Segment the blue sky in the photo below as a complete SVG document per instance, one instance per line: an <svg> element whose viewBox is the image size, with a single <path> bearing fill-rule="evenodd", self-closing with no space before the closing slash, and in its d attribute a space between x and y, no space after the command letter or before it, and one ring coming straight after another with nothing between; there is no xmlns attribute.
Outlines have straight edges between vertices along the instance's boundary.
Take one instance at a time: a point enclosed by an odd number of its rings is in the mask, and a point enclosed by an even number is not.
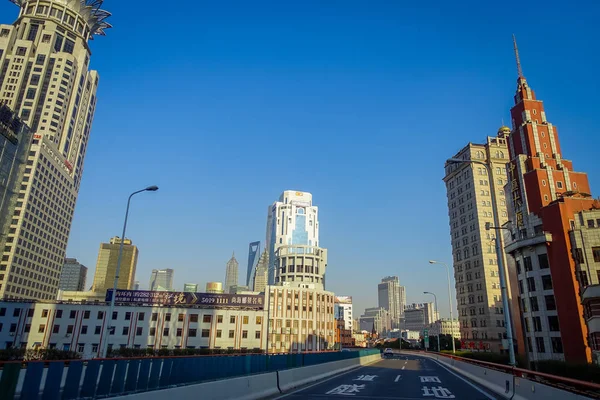
<svg viewBox="0 0 600 400"><path fill-rule="evenodd" d="M168 3L149 0L138 2L105 0L104 8L113 13L109 35L92 40L92 67L100 72L99 100L67 254L90 266L88 286L92 280L99 243L120 234L127 194L154 183L160 191L139 195L133 200L128 235L140 248L137 278L147 287L151 268L174 268L176 284L224 280L225 264L235 249L243 280L249 241L264 240L267 208L286 188L312 192L321 217L321 244L330 250L326 289L355 298L355 316L376 303L376 285L383 276L396 274L407 288L408 301L425 301L424 290L437 292L443 315L448 311L444 269L426 264L428 259L452 260L443 174L443 162L470 141L481 142L507 120L517 81L511 34L517 35L525 77L545 105L548 119L558 127L564 157L573 160L576 170L588 172L595 196L600 188L597 154L600 143L597 125L600 85L597 69L600 43L595 17L600 13L600 2L588 1L586 7L547 2L436 2L407 6L398 1L314 1L292 2L247 1ZM18 8L6 1L0 3L1 22L8 23L16 19Z"/></svg>

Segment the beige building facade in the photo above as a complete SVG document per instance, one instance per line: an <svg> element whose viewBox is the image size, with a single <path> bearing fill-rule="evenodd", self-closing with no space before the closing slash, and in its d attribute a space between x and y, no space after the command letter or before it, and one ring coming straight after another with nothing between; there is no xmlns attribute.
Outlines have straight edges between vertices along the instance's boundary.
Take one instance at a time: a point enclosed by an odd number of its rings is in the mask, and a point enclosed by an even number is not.
<svg viewBox="0 0 600 400"><path fill-rule="evenodd" d="M446 185L449 214L455 283L462 339L482 341L487 348L497 352L503 350L502 340L505 332L498 264L495 248L496 230L486 230L486 224L494 225L492 205L492 196L494 196L498 207L500 225L507 223L507 200L503 189L507 182L506 164L509 160L506 139L498 137L488 137L485 144L470 143L453 156L453 158L487 163L491 168L496 190L492 191L486 166L475 163L447 163L445 167L446 173L444 179ZM511 129L503 127L498 133Z"/></svg>
<svg viewBox="0 0 600 400"><path fill-rule="evenodd" d="M113 289L118 259L119 249L121 241L120 237L112 237L109 243L101 243L98 256L92 289L95 292L105 293L107 289ZM139 250L130 239L124 239L123 246L123 251L117 288L125 290L133 288Z"/></svg>
<svg viewBox="0 0 600 400"><path fill-rule="evenodd" d="M8 243L1 252L0 268L4 273L0 288L0 298L22 298L40 300L48 300L56 298L76 201L82 177L84 160L96 104L96 94L99 78L97 72L89 69L91 53L88 42L94 35L101 35L111 26L104 21L110 14L100 9L101 1L94 8L77 1L12 0L21 7L18 17L12 25L0 25L0 98L31 127L33 137L22 182L19 188L18 201L8 228L7 238Z"/></svg>

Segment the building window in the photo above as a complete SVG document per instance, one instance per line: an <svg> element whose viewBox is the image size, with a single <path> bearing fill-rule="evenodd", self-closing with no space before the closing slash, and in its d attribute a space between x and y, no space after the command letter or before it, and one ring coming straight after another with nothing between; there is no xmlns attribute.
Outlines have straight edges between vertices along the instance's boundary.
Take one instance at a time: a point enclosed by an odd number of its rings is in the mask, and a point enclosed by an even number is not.
<svg viewBox="0 0 600 400"><path fill-rule="evenodd" d="M198 321L198 314L190 314L190 322L192 322L197 323Z"/></svg>
<svg viewBox="0 0 600 400"><path fill-rule="evenodd" d="M149 336L155 336L156 332L156 328L155 327L151 327L149 330Z"/></svg>
<svg viewBox="0 0 600 400"><path fill-rule="evenodd" d="M93 353L97 353L98 351L99 344L92 344L92 351Z"/></svg>
<svg viewBox="0 0 600 400"><path fill-rule="evenodd" d="M158 313L152 313L151 317L151 321L155 321L153 322L157 321L158 315Z"/></svg>
<svg viewBox="0 0 600 400"><path fill-rule="evenodd" d="M42 309L42 317L44 318L48 316L48 309L44 309L43 311Z"/></svg>
<svg viewBox="0 0 600 400"><path fill-rule="evenodd" d="M169 336L169 328L164 328L163 331L163 336Z"/></svg>
<svg viewBox="0 0 600 400"><path fill-rule="evenodd" d="M539 254L538 257L538 261L540 268L541 269L545 269L549 268L549 264L547 254Z"/></svg>
<svg viewBox="0 0 600 400"><path fill-rule="evenodd" d="M131 318L131 312L126 312L125 316L125 320L130 320Z"/></svg>
<svg viewBox="0 0 600 400"><path fill-rule="evenodd" d="M561 337L553 337L551 338L552 348L552 352L561 354L563 353L563 349Z"/></svg>
<svg viewBox="0 0 600 400"><path fill-rule="evenodd" d="M97 319L99 320L103 319L104 313L103 311L98 311L97 315Z"/></svg>
<svg viewBox="0 0 600 400"><path fill-rule="evenodd" d="M242 333L242 338L248 338L248 332L247 330L243 330Z"/></svg>
<svg viewBox="0 0 600 400"><path fill-rule="evenodd" d="M95 334L98 335L101 333L101 326L95 326Z"/></svg>
<svg viewBox="0 0 600 400"><path fill-rule="evenodd" d="M208 338L210 333L210 330L208 329L202 329L202 330L201 334L203 338Z"/></svg>
<svg viewBox="0 0 600 400"><path fill-rule="evenodd" d="M592 249L593 257L595 262L600 262L600 247L592 247Z"/></svg>
<svg viewBox="0 0 600 400"><path fill-rule="evenodd" d="M71 310L70 313L70 319L74 319L76 316L76 312L75 310Z"/></svg>
<svg viewBox="0 0 600 400"><path fill-rule="evenodd" d="M46 325L43 325L43 324L39 326L38 329L38 333L44 333L44 332L46 329Z"/></svg>
<svg viewBox="0 0 600 400"><path fill-rule="evenodd" d="M229 330L229 338L234 338L235 335L235 331L233 330Z"/></svg>
<svg viewBox="0 0 600 400"><path fill-rule="evenodd" d="M171 319L171 313L166 313L165 317L165 321L170 321Z"/></svg>
<svg viewBox="0 0 600 400"><path fill-rule="evenodd" d="M209 315L203 315L203 323L211 323L211 317L213 316Z"/></svg>
<svg viewBox="0 0 600 400"><path fill-rule="evenodd" d="M222 336L222 330L217 330L216 332L216 336L217 338L221 338Z"/></svg>
<svg viewBox="0 0 600 400"><path fill-rule="evenodd" d="M546 295L545 298L546 310L550 311L555 310L556 310L556 304L554 295Z"/></svg>
<svg viewBox="0 0 600 400"><path fill-rule="evenodd" d="M527 272L532 271L533 267L532 266L531 257L525 257L523 258L525 270Z"/></svg>
<svg viewBox="0 0 600 400"><path fill-rule="evenodd" d="M562 189L563 187L563 185L561 181L557 181L556 184L558 189Z"/></svg>
<svg viewBox="0 0 600 400"><path fill-rule="evenodd" d="M532 312L536 312L539 311L538 298L534 296L532 297L530 297L531 310Z"/></svg>
<svg viewBox="0 0 600 400"><path fill-rule="evenodd" d="M112 320L117 320L118 316L118 311L114 311L112 314Z"/></svg>
<svg viewBox="0 0 600 400"><path fill-rule="evenodd" d="M61 326L57 324L53 326L53 333L55 334L59 333L60 327Z"/></svg>
<svg viewBox="0 0 600 400"><path fill-rule="evenodd" d="M88 326L86 325L82 325L81 328L81 332L79 333L83 334L87 334Z"/></svg>
<svg viewBox="0 0 600 400"><path fill-rule="evenodd" d="M529 292L533 292L537 290L536 289L534 277L528 277L527 280L527 287Z"/></svg>
<svg viewBox="0 0 600 400"><path fill-rule="evenodd" d="M145 313L141 312L139 313L138 314L138 320L140 321L144 321L145 315Z"/></svg>
<svg viewBox="0 0 600 400"><path fill-rule="evenodd" d="M68 325L67 330L67 334L72 334L73 332L74 326L72 325Z"/></svg>
<svg viewBox="0 0 600 400"><path fill-rule="evenodd" d="M192 329L188 329L188 337L196 337L197 335L197 329L191 328Z"/></svg>
<svg viewBox="0 0 600 400"><path fill-rule="evenodd" d="M217 315L217 323L222 323L223 321L223 315Z"/></svg>
<svg viewBox="0 0 600 400"><path fill-rule="evenodd" d="M537 337L535 338L537 350L538 353L545 353L545 349L544 338L542 337Z"/></svg>
<svg viewBox="0 0 600 400"><path fill-rule="evenodd" d="M122 335L128 335L129 333L129 327L123 327L122 330Z"/></svg>
<svg viewBox="0 0 600 400"><path fill-rule="evenodd" d="M136 330L136 336L142 336L143 334L143 327L137 327Z"/></svg>
<svg viewBox="0 0 600 400"><path fill-rule="evenodd" d="M547 274L549 275L543 275L542 278L543 290L551 290L553 287L551 275Z"/></svg>
<svg viewBox="0 0 600 400"><path fill-rule="evenodd" d="M262 323L262 318L261 316L257 316L256 319L256 325L261 325Z"/></svg>
<svg viewBox="0 0 600 400"><path fill-rule="evenodd" d="M83 353L85 350L85 345L84 343L80 343L79 345L78 343L77 350L79 353Z"/></svg>
<svg viewBox="0 0 600 400"><path fill-rule="evenodd" d="M181 313L178 316L178 321L180 322L184 321L184 318L185 314Z"/></svg>
<svg viewBox="0 0 600 400"><path fill-rule="evenodd" d="M549 316L548 318L548 322L549 330L552 331L559 331L559 321L557 316Z"/></svg>
<svg viewBox="0 0 600 400"><path fill-rule="evenodd" d="M542 331L541 318L536 316L537 317L533 317L533 321L534 331L536 332L540 332Z"/></svg>
<svg viewBox="0 0 600 400"><path fill-rule="evenodd" d="M247 316L243 316L243 324L248 324L249 322L249 317Z"/></svg>
<svg viewBox="0 0 600 400"><path fill-rule="evenodd" d="M230 323L233 324L236 322L236 317L234 316L230 316Z"/></svg>
<svg viewBox="0 0 600 400"><path fill-rule="evenodd" d="M261 332L259 331L255 331L255 339L260 339L261 336Z"/></svg>
<svg viewBox="0 0 600 400"><path fill-rule="evenodd" d="M179 337L183 336L182 335L182 328L177 328L176 332L176 336Z"/></svg>
<svg viewBox="0 0 600 400"><path fill-rule="evenodd" d="M576 262L580 264L582 264L584 263L584 259L583 252L581 248L578 248L574 249L574 257Z"/></svg>

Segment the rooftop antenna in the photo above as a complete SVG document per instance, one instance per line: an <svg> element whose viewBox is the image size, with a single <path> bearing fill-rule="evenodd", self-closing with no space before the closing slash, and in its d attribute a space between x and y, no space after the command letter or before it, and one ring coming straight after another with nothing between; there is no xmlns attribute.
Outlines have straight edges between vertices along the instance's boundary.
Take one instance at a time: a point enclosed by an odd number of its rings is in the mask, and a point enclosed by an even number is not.
<svg viewBox="0 0 600 400"><path fill-rule="evenodd" d="M521 65L520 60L517 43L516 42L516 38L514 34L513 35L513 43L516 60L517 67L518 73L518 77L520 78L524 78Z"/></svg>

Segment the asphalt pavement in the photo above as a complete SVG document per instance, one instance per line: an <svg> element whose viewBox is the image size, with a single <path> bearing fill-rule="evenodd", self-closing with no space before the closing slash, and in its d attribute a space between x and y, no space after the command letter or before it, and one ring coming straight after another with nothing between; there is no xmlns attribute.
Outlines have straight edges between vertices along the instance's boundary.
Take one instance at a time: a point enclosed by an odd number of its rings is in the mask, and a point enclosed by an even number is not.
<svg viewBox="0 0 600 400"><path fill-rule="evenodd" d="M482 388L440 365L434 360L414 355L394 354L393 358L386 358L370 365L358 368L276 397L276 399L286 399L290 400L305 399L343 398L351 396L356 399L422 400L433 399L453 399L486 400L500 398L491 394Z"/></svg>

